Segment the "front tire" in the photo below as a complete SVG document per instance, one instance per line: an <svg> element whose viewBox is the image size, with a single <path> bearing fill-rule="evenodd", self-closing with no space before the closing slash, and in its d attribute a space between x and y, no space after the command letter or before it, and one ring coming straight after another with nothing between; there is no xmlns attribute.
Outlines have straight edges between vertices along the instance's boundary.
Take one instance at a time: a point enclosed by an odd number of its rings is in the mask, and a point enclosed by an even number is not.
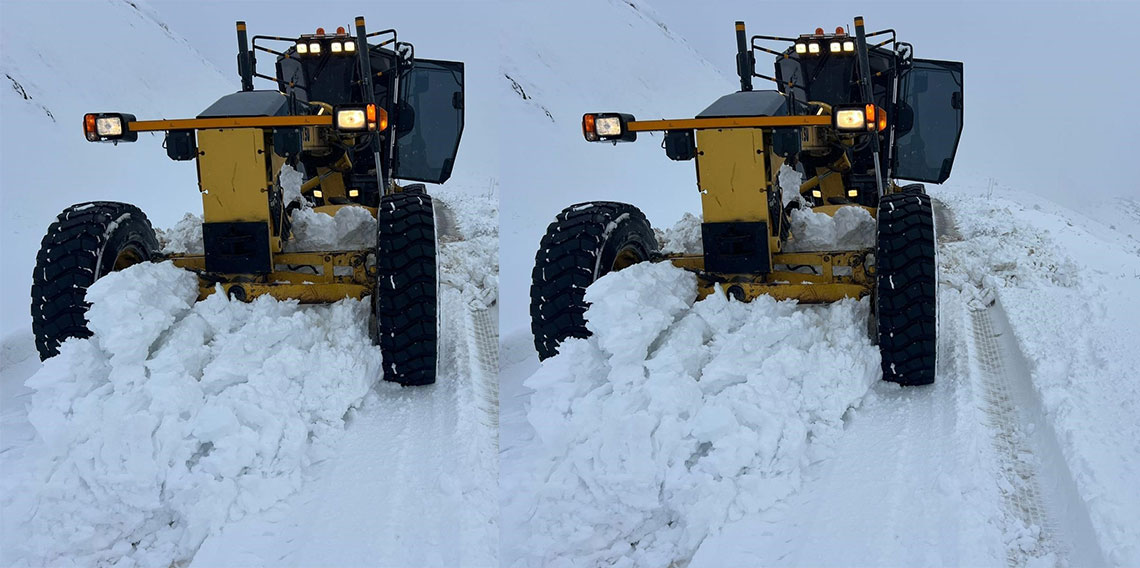
<svg viewBox="0 0 1140 568"><path fill-rule="evenodd" d="M882 196L878 212L877 287L876 291L878 334L884 380L909 386L932 384L935 379L937 340L936 311L937 307L936 256L931 199L923 193L910 192Z"/></svg>
<svg viewBox="0 0 1140 568"><path fill-rule="evenodd" d="M548 227L536 257L532 278L530 308L535 347L541 360L557 355L557 346L566 339L572 337L584 338L589 336L584 315L586 310L585 289L600 277L638 262L649 260L658 250L658 244L648 221L643 213L632 205L614 202L585 202L564 209Z"/></svg>
<svg viewBox="0 0 1140 568"><path fill-rule="evenodd" d="M375 338L383 353L383 379L406 386L429 385L436 382L438 350L438 303L435 224L432 198L425 193L414 192L383 196L378 209L377 272L376 286L372 299Z"/></svg>
<svg viewBox="0 0 1140 568"><path fill-rule="evenodd" d="M90 202L73 205L64 210L50 226L41 243L32 277L31 302L32 327L41 361L57 355L59 345L68 338L86 338L91 336L85 315L90 306L85 299L87 288L99 278L137 263L150 261L159 252L159 245L154 229L143 212L133 205L115 202Z"/></svg>

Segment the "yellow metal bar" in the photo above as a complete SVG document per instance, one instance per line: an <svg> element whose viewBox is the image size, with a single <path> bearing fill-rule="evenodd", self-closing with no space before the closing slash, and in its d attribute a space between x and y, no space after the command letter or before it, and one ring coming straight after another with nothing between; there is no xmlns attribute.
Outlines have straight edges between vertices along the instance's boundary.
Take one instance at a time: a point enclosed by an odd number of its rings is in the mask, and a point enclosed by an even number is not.
<svg viewBox="0 0 1140 568"><path fill-rule="evenodd" d="M634 132L697 129L739 128L762 128L812 126L831 126L832 116L803 115L799 116L748 117L705 118L641 121L632 121L627 124L628 131Z"/></svg>
<svg viewBox="0 0 1140 568"><path fill-rule="evenodd" d="M136 121L130 122L128 128L133 132L178 130L240 128L262 128L308 126L332 126L332 119L331 115L306 115L303 116L243 117L205 118L162 120Z"/></svg>
<svg viewBox="0 0 1140 568"><path fill-rule="evenodd" d="M720 284L722 289L726 294L730 287L738 287L744 294L743 301L750 301L765 294L777 300L795 299L800 303L810 304L835 302L847 298L857 299L870 294L870 285L850 284L766 284L745 282L747 283ZM698 299L703 299L715 292L715 284L702 282L698 287Z"/></svg>
<svg viewBox="0 0 1140 568"><path fill-rule="evenodd" d="M207 284L203 281L200 285L199 302L217 291L217 286L221 286L224 293L247 302L263 295L268 295L280 300L296 300L304 304L316 304L333 303L347 298L360 299L371 294L371 286L351 283L301 284L290 283L286 284L241 283Z"/></svg>

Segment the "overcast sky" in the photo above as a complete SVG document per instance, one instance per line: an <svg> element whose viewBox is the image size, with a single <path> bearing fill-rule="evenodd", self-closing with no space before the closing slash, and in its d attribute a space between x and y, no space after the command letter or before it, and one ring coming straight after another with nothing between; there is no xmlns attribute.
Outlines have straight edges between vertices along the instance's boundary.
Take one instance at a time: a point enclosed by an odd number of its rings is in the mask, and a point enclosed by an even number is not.
<svg viewBox="0 0 1140 568"><path fill-rule="evenodd" d="M963 138L951 183L985 184L992 178L997 184L1040 192L1068 204L1111 195L1140 193L1135 177L1125 172L1139 157L1140 116L1136 102L1140 76L1136 59L1140 52L1140 1L1088 2L811 2L790 2L654 0L650 2L670 29L726 74L734 74L734 20L745 20L750 34L793 35L850 24L855 15L864 15L869 29L895 28L901 40L915 44L916 57L964 61L965 68L965 124ZM166 21L227 73L234 73L233 20L246 19L252 33L294 35L313 31L318 24L332 29L359 14L368 15L370 27L385 26L381 2L274 3L254 1L214 2L175 2L160 0L153 2ZM424 18L455 3L424 1L399 3L423 6ZM487 10L511 10L511 3L484 1ZM770 62L760 54L757 70L770 72ZM646 65L669 66L669 61L645 61ZM427 50L431 43L420 36L419 41ZM679 114L699 110L678 108Z"/></svg>

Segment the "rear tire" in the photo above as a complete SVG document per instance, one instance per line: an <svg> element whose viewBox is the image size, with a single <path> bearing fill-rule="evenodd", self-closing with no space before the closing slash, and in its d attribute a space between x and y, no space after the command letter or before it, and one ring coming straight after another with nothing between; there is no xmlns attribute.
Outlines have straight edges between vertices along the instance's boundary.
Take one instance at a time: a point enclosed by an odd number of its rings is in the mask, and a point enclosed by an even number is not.
<svg viewBox="0 0 1140 568"><path fill-rule="evenodd" d="M541 360L557 355L557 345L569 337L589 338L584 315L586 310L585 289L603 275L649 259L658 251L658 244L646 216L634 206L615 202L585 202L564 209L548 227L536 257L532 278L530 308L535 347Z"/></svg>
<svg viewBox="0 0 1140 568"><path fill-rule="evenodd" d="M41 243L32 277L31 302L32 327L41 361L58 354L59 345L68 338L86 338L91 336L85 315L90 306L85 299L87 288L101 277L134 264L150 261L159 252L159 244L154 230L144 213L133 205L115 202L88 202L74 205L64 210L50 226Z"/></svg>
<svg viewBox="0 0 1140 568"><path fill-rule="evenodd" d="M438 301L435 227L432 198L425 193L414 192L383 196L378 209L377 272L376 288L372 297L374 338L383 352L383 379L406 386L429 385L436 381L438 348Z"/></svg>
<svg viewBox="0 0 1140 568"><path fill-rule="evenodd" d="M878 212L877 287L876 291L878 334L884 380L906 385L924 385L933 383L935 379L937 340L936 312L937 306L936 256L931 199L923 193L899 193L882 196Z"/></svg>

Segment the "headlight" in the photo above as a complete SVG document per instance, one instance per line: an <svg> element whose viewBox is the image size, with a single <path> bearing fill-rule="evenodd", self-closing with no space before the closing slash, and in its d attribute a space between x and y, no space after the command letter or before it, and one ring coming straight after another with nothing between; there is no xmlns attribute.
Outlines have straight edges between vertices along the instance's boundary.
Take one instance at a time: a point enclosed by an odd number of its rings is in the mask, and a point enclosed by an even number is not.
<svg viewBox="0 0 1140 568"><path fill-rule="evenodd" d="M592 113L583 115L582 125L583 133L586 140L592 142L602 141L617 142L631 142L636 140L636 132L631 132L628 127L629 123L635 120L633 115L617 113Z"/></svg>
<svg viewBox="0 0 1140 568"><path fill-rule="evenodd" d="M807 45L803 43L795 43L795 50L797 54L803 54L807 53L808 49Z"/></svg>
<svg viewBox="0 0 1140 568"><path fill-rule="evenodd" d="M337 129L343 131L382 131L386 129L388 124L388 116L386 111L373 104L366 105L351 105L335 109L335 120Z"/></svg>
<svg viewBox="0 0 1140 568"><path fill-rule="evenodd" d="M813 42L808 45L808 52L811 54L820 54L820 47L819 43Z"/></svg>
<svg viewBox="0 0 1140 568"><path fill-rule="evenodd" d="M850 40L843 41L843 52L855 52L855 42Z"/></svg>
<svg viewBox="0 0 1140 568"><path fill-rule="evenodd" d="M342 53L342 45L340 41L335 41L330 44L330 51L333 53Z"/></svg>
<svg viewBox="0 0 1140 568"><path fill-rule="evenodd" d="M321 44L318 42L312 42L308 44L309 52L316 55L321 53Z"/></svg>
<svg viewBox="0 0 1140 568"><path fill-rule="evenodd" d="M347 109L337 111L336 118L337 128L343 130L364 130L366 123L366 114L364 109Z"/></svg>
<svg viewBox="0 0 1140 568"><path fill-rule="evenodd" d="M834 41L829 44L831 54L832 53L836 53L841 52L842 46L840 42L834 42Z"/></svg>
<svg viewBox="0 0 1140 568"><path fill-rule="evenodd" d="M601 137L620 136L622 132L621 122L619 118L615 116L609 117L601 117L596 119L596 132Z"/></svg>
<svg viewBox="0 0 1140 568"><path fill-rule="evenodd" d="M298 54L307 54L308 52L308 45L304 43L297 43L296 46L296 50Z"/></svg>
<svg viewBox="0 0 1140 568"><path fill-rule="evenodd" d="M847 110L839 110L835 115L834 124L837 129L841 131L861 131L866 129L866 117L863 109L851 109Z"/></svg>
<svg viewBox="0 0 1140 568"><path fill-rule="evenodd" d="M109 117L101 117L96 119L96 126L95 130L98 135L102 137L115 136L119 136L123 133L122 125L122 121L121 117L115 116Z"/></svg>
<svg viewBox="0 0 1140 568"><path fill-rule="evenodd" d="M354 41L345 41L343 45L344 52L350 53L355 52L356 46Z"/></svg>
<svg viewBox="0 0 1140 568"><path fill-rule="evenodd" d="M87 140L94 142L133 142L137 140L139 133L130 131L130 123L135 120L134 115L118 113L89 113L84 115L84 133Z"/></svg>

